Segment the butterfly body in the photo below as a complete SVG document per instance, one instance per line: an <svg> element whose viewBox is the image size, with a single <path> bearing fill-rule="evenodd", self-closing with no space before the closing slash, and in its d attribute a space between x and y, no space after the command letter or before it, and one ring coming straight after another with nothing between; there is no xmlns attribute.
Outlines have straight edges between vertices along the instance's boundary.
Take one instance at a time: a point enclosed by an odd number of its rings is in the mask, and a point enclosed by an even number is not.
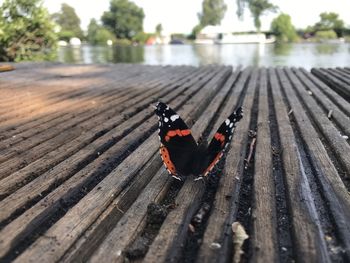
<svg viewBox="0 0 350 263"><path fill-rule="evenodd" d="M155 112L159 119L159 124L160 154L164 164L170 174L175 178L181 180L186 177L192 175L196 177L202 177L207 175L221 158L231 139L235 125L242 117L242 109L238 108L235 112L231 114L219 128L209 145L204 142L202 142L198 145L194 139L189 128L187 126L177 113L164 103L160 102L155 106Z"/></svg>

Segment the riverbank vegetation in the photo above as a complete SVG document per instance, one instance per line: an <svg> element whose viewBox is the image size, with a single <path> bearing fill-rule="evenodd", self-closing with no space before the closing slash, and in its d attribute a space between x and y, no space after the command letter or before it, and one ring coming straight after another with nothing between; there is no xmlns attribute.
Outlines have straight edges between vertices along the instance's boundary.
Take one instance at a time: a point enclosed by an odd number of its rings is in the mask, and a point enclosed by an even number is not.
<svg viewBox="0 0 350 263"><path fill-rule="evenodd" d="M149 43L159 43L158 39L162 39L162 23L158 24L153 32L144 33L143 24L145 15L143 9L130 0L110 0L109 9L105 11L99 20L91 19L86 32L81 29L79 16L75 12L74 8L64 3L59 12L50 15L43 5L42 0L4 0L0 8L0 61L45 60L55 59L57 40L61 44L67 44L74 39L94 45L133 45ZM302 41L319 42L338 40L350 40L350 29L336 13L330 12L321 12L319 21L302 30L294 27L292 17L280 11L278 7L266 0L236 0L238 17L243 18L244 12L250 11L257 32L261 32L261 18L269 12L276 13L276 18L272 21L270 30L261 33L276 36L278 42L298 42ZM202 9L198 16L198 23L193 29L191 34L187 36L174 33L173 38L189 41L194 40L199 32L205 27L209 25L215 26L220 24L225 14L227 7L224 0L203 0Z"/></svg>

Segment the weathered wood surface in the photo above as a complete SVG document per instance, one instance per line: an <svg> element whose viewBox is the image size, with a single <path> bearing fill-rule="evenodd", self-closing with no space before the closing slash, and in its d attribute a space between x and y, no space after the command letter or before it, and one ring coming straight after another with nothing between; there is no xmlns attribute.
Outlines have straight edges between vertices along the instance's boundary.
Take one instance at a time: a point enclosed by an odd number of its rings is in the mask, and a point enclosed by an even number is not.
<svg viewBox="0 0 350 263"><path fill-rule="evenodd" d="M89 65L19 64L14 71L1 72L0 80L0 262L123 262L127 261L164 262L233 262L235 251L231 224L237 221L241 223L249 236L242 248L244 262L346 262L350 260L350 102L350 68L314 69L309 72L301 68L235 68L220 66L193 67L189 66ZM187 180L182 184L169 177L158 154L157 121L150 105L160 100L172 105L191 127L196 139L210 139L223 120L239 105L243 105L244 117L237 126L230 149L207 182ZM152 206L159 214L152 214Z"/></svg>
<svg viewBox="0 0 350 263"><path fill-rule="evenodd" d="M350 102L350 72L348 69L344 69L338 68L334 69L328 68L329 69L319 68L314 68L311 72L316 76L326 83L333 89L340 94L346 99Z"/></svg>

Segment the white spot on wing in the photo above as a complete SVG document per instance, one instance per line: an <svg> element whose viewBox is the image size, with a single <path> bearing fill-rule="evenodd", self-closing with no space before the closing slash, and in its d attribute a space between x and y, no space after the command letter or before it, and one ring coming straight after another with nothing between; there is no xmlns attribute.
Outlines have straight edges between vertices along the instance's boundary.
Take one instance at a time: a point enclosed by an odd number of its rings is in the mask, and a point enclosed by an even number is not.
<svg viewBox="0 0 350 263"><path fill-rule="evenodd" d="M164 122L168 122L169 120L169 119L165 117L164 120Z"/></svg>
<svg viewBox="0 0 350 263"><path fill-rule="evenodd" d="M230 124L230 120L228 119L227 120L226 118L225 123L227 126Z"/></svg>
<svg viewBox="0 0 350 263"><path fill-rule="evenodd" d="M172 115L170 118L173 123L175 120L179 119L179 115Z"/></svg>
<svg viewBox="0 0 350 263"><path fill-rule="evenodd" d="M233 127L233 123L232 122L229 126L231 129Z"/></svg>

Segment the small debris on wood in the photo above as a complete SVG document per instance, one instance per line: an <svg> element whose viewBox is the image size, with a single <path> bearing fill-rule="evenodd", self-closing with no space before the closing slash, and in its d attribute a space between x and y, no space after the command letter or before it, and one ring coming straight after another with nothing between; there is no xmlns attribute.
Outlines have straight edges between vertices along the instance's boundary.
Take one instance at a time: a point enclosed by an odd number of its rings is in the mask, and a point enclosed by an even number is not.
<svg viewBox="0 0 350 263"><path fill-rule="evenodd" d="M253 130L249 130L248 132L248 136L252 138L255 138L257 136L257 132Z"/></svg>
<svg viewBox="0 0 350 263"><path fill-rule="evenodd" d="M276 156L278 156L281 152L281 150L274 146L271 147L272 151L272 154Z"/></svg>
<svg viewBox="0 0 350 263"><path fill-rule="evenodd" d="M213 249L220 249L221 247L222 246L218 243L215 242L211 243L210 248Z"/></svg>
<svg viewBox="0 0 350 263"><path fill-rule="evenodd" d="M311 97L313 95L312 91L309 90L308 93Z"/></svg>
<svg viewBox="0 0 350 263"><path fill-rule="evenodd" d="M342 135L342 139L343 138L346 140L350 139L348 138L350 137L346 135Z"/></svg>
<svg viewBox="0 0 350 263"><path fill-rule="evenodd" d="M330 241L332 241L332 237L328 235L325 235L325 240L329 242Z"/></svg>
<svg viewBox="0 0 350 263"><path fill-rule="evenodd" d="M288 112L288 116L289 116L293 113L293 109L292 109Z"/></svg>
<svg viewBox="0 0 350 263"><path fill-rule="evenodd" d="M254 137L251 142L250 144L249 153L247 159L245 159L246 164L245 165L245 169L248 169L249 165L253 155L255 147L256 139L255 137Z"/></svg>
<svg viewBox="0 0 350 263"><path fill-rule="evenodd" d="M118 204L115 205L115 206L118 211L123 214L126 213L121 209L119 208Z"/></svg>
<svg viewBox="0 0 350 263"><path fill-rule="evenodd" d="M203 203L203 205L202 206L194 217L192 221L193 221L193 223L198 225L202 223L203 219L207 213L208 213L210 209L210 205L207 203Z"/></svg>
<svg viewBox="0 0 350 263"><path fill-rule="evenodd" d="M195 231L195 227L191 224L189 224L188 229L191 233L194 233Z"/></svg>
<svg viewBox="0 0 350 263"><path fill-rule="evenodd" d="M330 119L332 116L333 110L330 110L328 113L327 117Z"/></svg>
<svg viewBox="0 0 350 263"><path fill-rule="evenodd" d="M234 222L232 225L233 236L234 252L234 257L233 262L235 263L239 263L240 261L241 255L245 253L242 251L242 247L244 243L245 240L249 238L249 236L247 235L245 230L243 226L238 222Z"/></svg>

